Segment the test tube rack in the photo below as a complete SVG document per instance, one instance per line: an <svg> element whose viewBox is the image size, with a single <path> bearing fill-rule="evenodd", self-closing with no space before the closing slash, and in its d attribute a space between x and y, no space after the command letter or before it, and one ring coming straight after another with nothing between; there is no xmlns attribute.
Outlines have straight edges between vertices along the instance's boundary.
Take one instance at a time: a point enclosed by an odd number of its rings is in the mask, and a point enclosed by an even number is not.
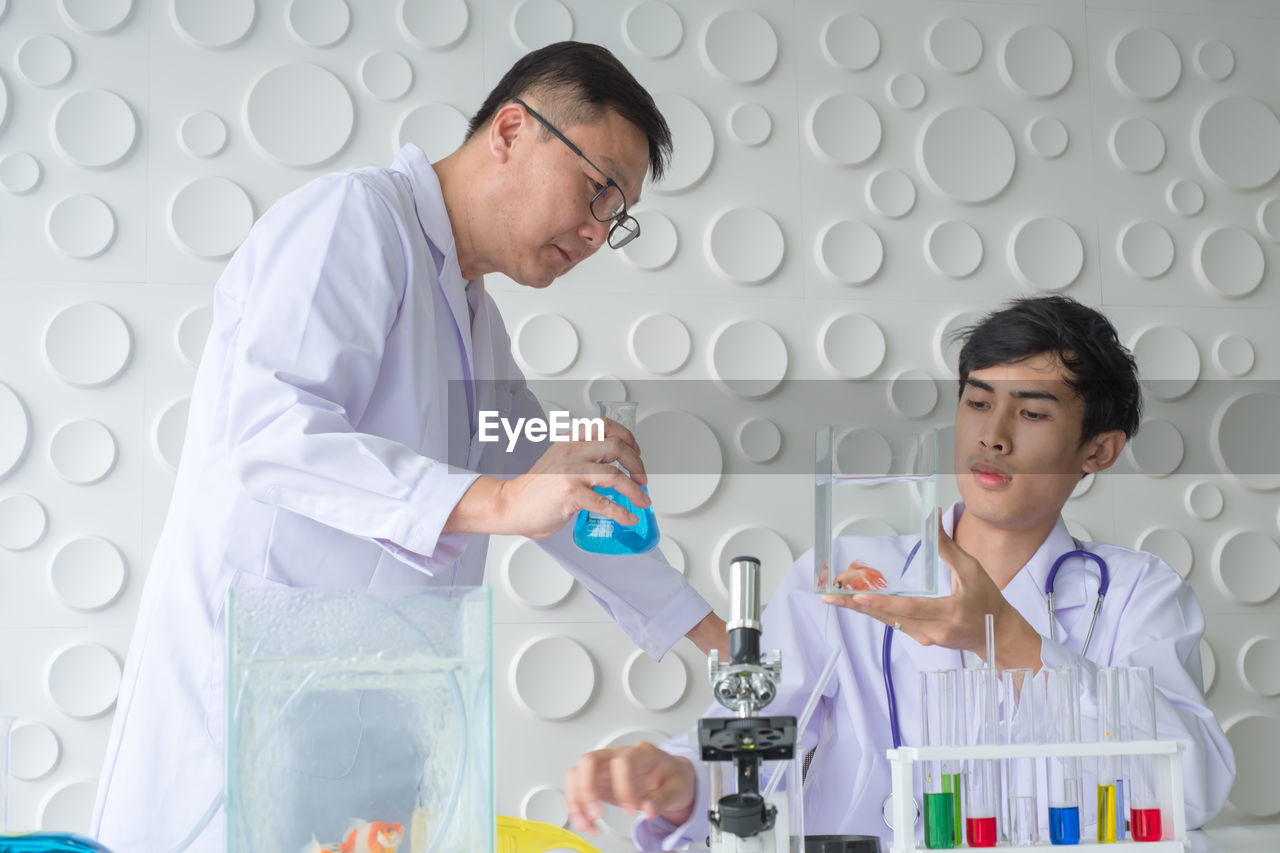
<svg viewBox="0 0 1280 853"><path fill-rule="evenodd" d="M1154 759L1158 803L1167 822L1163 840L1146 842L1128 840L1099 844L1091 839L1075 845L1051 845L1046 839L1034 848L1016 848L1004 843L995 848L1012 850L1045 848L1062 853L1089 848L1098 853L1116 853L1131 848L1136 853L1185 853L1186 825L1181 756L1185 745L1175 741L1150 740L1146 741L967 746L903 747L886 751L891 767L892 784L893 842L889 853L913 853L927 849L917 842L915 828L916 811L913 802L920 802L915 789L913 767L916 762L935 760L1082 757L1122 755L1153 755Z"/></svg>

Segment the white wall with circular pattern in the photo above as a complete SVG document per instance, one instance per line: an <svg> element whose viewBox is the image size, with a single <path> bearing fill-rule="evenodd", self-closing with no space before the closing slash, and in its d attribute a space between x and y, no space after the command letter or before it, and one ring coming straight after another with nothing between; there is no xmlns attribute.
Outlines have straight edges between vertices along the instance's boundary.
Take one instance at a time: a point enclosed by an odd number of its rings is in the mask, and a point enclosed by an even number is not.
<svg viewBox="0 0 1280 853"><path fill-rule="evenodd" d="M16 827L80 830L86 823L137 603L180 458L191 387L212 314L212 284L252 224L276 199L322 172L388 162L409 141L438 159L459 144L467 118L510 64L527 50L567 36L606 44L651 91L671 125L677 147L666 181L647 186L637 212L645 237L620 252L603 252L542 293L490 276L520 363L543 399L583 410L589 401L553 383L578 379L598 393L625 393L653 382L695 382L712 405L642 409L637 430L653 461L662 553L719 609L727 607L722 570L729 551L752 548L768 559L767 589L812 542L810 436L794 432L782 408L796 384L875 388L877 414L945 427L952 407L955 348L947 336L1008 296L1059 292L1106 309L1149 380L1146 424L1114 472L1078 489L1066 510L1074 531L1159 554L1196 588L1208 620L1202 652L1209 700L1236 748L1240 776L1220 823L1275 820L1280 797L1271 781L1280 724L1280 455L1267 424L1280 421L1280 177L1280 9L1262 0L1112 0L1084 3L843 0L642 0L617 4L580 0L112 0L108 2L0 3L0 585L0 714L16 716L11 817ZM640 656L581 588L535 546L495 536L488 554L494 596L499 812L564 822L562 771L584 749L682 733L709 702L702 657L684 642L658 664ZM609 815L603 850L629 850L621 816ZM849 530L878 530L876 518L848 518Z"/></svg>

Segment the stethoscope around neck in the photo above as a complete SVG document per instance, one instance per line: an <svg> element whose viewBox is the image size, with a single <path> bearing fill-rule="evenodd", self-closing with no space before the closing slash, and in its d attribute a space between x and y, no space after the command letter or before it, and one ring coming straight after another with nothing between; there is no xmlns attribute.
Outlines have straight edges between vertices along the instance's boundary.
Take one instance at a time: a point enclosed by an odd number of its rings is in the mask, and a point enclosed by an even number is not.
<svg viewBox="0 0 1280 853"><path fill-rule="evenodd" d="M1072 539L1077 548L1066 552L1055 560L1046 576L1045 589L1049 619L1050 640L1056 641L1056 626L1054 596L1054 588L1059 571L1066 561L1075 557L1093 561L1099 569L1099 584L1090 624L1080 653L1082 657L1086 655L1102 604L1109 587L1109 569L1105 560L1098 554L1081 548L1079 541ZM902 740L891 663L891 652L894 627L886 625L882 645L882 669L893 745L896 750L902 746ZM882 818L888 828L893 829L890 818L892 799L892 793L882 803ZM921 542L917 542L907 556L902 573L904 575L921 546ZM912 800L915 807L915 824L920 818L919 803Z"/></svg>

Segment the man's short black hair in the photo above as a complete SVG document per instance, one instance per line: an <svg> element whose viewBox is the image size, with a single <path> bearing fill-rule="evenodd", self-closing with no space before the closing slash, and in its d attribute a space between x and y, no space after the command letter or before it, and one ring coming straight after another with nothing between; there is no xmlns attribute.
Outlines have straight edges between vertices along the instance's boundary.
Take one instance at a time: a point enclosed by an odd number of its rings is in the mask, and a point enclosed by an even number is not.
<svg viewBox="0 0 1280 853"><path fill-rule="evenodd" d="M647 137L649 148L649 168L655 181L661 178L671 154L672 142L670 129L650 95L611 52L599 45L567 41L552 44L529 53L516 62L492 91L470 121L467 140L488 123L500 108L516 97L532 96L537 102L530 104L559 129L596 122L605 110L612 110L639 129Z"/></svg>
<svg viewBox="0 0 1280 853"><path fill-rule="evenodd" d="M1067 383L1084 402L1081 442L1107 431L1122 430L1129 439L1136 433L1141 419L1142 399L1135 361L1130 351L1120 343L1116 329L1102 313L1067 297L1057 295L1016 299L957 334L964 341L958 364L961 396L971 372L995 366L1017 363L1043 353L1056 357L1070 373Z"/></svg>

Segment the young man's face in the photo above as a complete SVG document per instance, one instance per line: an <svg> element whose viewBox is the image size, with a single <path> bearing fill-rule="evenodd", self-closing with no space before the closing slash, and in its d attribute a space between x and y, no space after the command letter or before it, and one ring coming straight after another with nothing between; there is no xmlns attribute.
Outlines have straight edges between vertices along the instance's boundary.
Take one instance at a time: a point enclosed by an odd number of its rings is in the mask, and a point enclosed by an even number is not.
<svg viewBox="0 0 1280 853"><path fill-rule="evenodd" d="M1092 460L1095 442L1080 443L1085 404L1066 383L1067 371L1056 357L1043 353L1020 362L994 366L971 372L965 385L955 419L955 461L957 480L967 516L971 514L994 526L1012 530L1053 523L1084 472L1100 470Z"/></svg>
<svg viewBox="0 0 1280 853"><path fill-rule="evenodd" d="M611 179L623 190L629 208L637 203L648 165L648 140L638 128L608 109L597 123L557 128L584 152L585 160L557 138L542 133L539 123L525 112L525 123L517 132L525 137L513 150L512 163L519 171L499 225L506 233L504 272L518 282L536 288L545 287L605 245L612 222L599 222L591 212L591 198Z"/></svg>

